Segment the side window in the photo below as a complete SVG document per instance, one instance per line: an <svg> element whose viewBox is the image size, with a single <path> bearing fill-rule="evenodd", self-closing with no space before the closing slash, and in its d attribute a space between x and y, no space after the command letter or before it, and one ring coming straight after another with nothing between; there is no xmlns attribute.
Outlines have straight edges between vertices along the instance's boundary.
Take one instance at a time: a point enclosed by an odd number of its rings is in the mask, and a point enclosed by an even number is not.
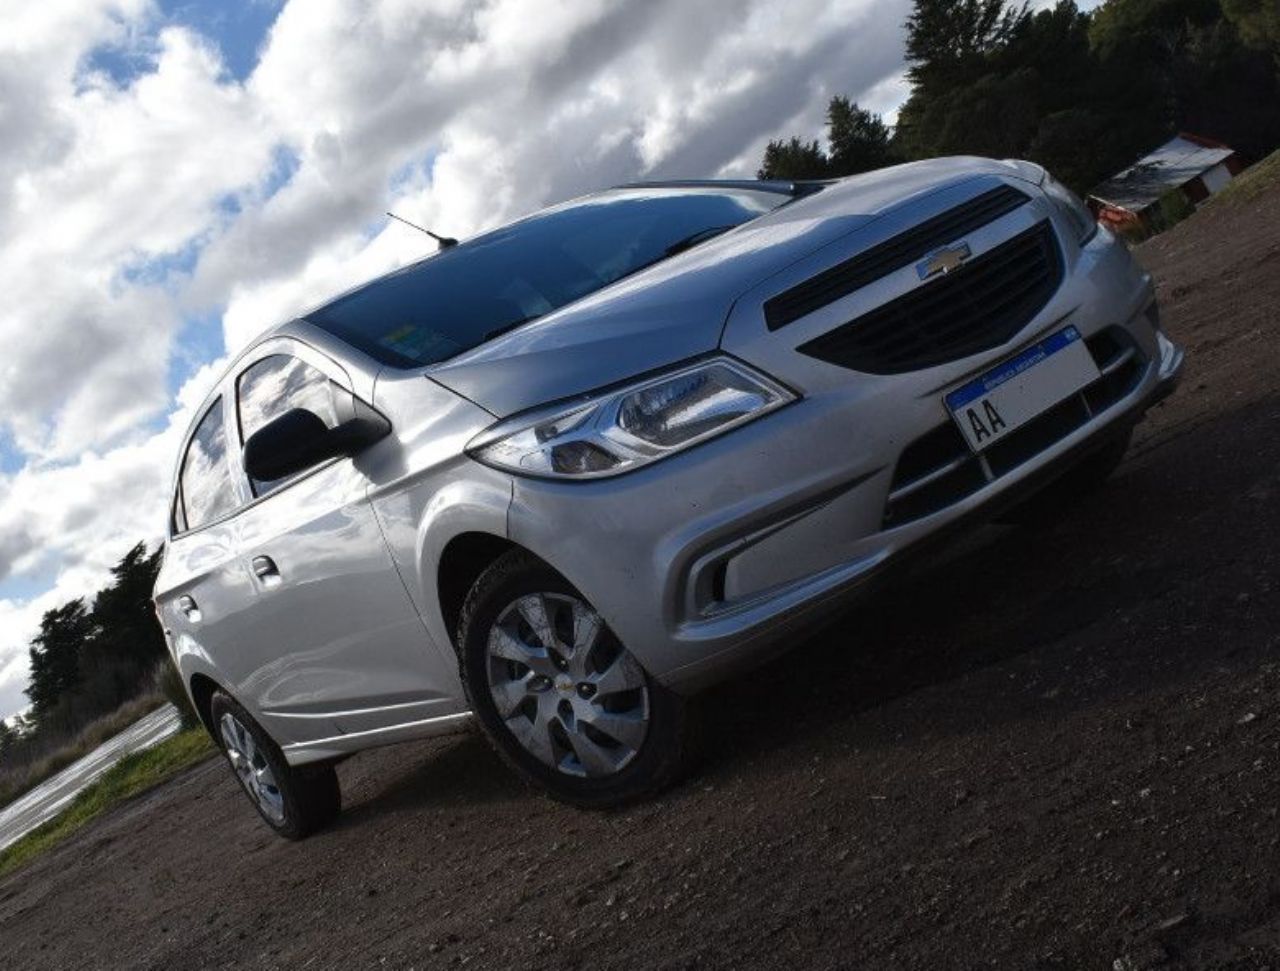
<svg viewBox="0 0 1280 971"><path fill-rule="evenodd" d="M237 502L227 461L227 450L221 400L220 396L211 406L200 421L184 455L180 477L180 514L177 518L185 528L194 529L220 518L233 510Z"/></svg>
<svg viewBox="0 0 1280 971"><path fill-rule="evenodd" d="M242 442L271 420L288 411L299 408L314 412L330 429L337 424L333 386L327 376L296 358L281 354L263 358L240 374L237 385L237 410ZM284 484L288 479L267 482L252 480L254 496L262 496Z"/></svg>

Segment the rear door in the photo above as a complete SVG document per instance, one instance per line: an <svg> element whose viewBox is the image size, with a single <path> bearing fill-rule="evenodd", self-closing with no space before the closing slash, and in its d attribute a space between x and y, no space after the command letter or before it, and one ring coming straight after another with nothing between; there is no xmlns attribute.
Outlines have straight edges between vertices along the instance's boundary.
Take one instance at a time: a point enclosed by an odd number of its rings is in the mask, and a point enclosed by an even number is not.
<svg viewBox="0 0 1280 971"><path fill-rule="evenodd" d="M292 408L307 408L331 427L353 414L354 400L343 368L310 347L292 339L276 339L261 346L239 366L228 392L234 402L228 430L234 442L231 464L250 500L236 518L237 549L253 606L234 644L227 645L225 663L272 733L285 744L393 727L463 709L456 673L431 646L421 620L399 576L366 496L369 482L351 458L333 459L285 481L249 482L239 461L244 441L267 422Z"/></svg>
<svg viewBox="0 0 1280 971"><path fill-rule="evenodd" d="M218 394L207 404L183 450L172 501L170 535L156 589L157 606L167 636L171 638L179 657L195 657L200 670L210 670L244 621L240 614L249 606L252 591L239 562L233 513L243 505L245 497L235 484L227 435L225 394Z"/></svg>

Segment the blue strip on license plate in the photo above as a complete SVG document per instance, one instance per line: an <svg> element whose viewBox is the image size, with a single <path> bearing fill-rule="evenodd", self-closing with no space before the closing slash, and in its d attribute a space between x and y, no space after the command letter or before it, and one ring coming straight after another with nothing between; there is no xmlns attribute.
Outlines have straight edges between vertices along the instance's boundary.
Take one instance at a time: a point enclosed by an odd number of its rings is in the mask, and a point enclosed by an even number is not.
<svg viewBox="0 0 1280 971"><path fill-rule="evenodd" d="M971 382L946 395L945 400L947 407L954 412L1043 361L1053 354L1081 339L1079 331L1072 325L1042 341Z"/></svg>

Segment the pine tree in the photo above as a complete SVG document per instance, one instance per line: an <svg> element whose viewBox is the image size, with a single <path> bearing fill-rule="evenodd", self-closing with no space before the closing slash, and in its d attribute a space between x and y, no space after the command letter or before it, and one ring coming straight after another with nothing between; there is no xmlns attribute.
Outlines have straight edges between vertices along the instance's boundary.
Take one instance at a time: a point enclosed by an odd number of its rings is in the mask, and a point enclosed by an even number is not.
<svg viewBox="0 0 1280 971"><path fill-rule="evenodd" d="M796 180L827 178L829 165L828 160L817 141L805 142L793 136L789 141L771 141L766 148L762 164L757 174L760 179Z"/></svg>
<svg viewBox="0 0 1280 971"><path fill-rule="evenodd" d="M15 729L11 727L6 720L0 718L0 761L2 761L7 751L18 741L18 735Z"/></svg>
<svg viewBox="0 0 1280 971"><path fill-rule="evenodd" d="M1224 14L1236 27L1242 40L1253 47L1273 53L1280 65L1280 0L1221 0Z"/></svg>
<svg viewBox="0 0 1280 971"><path fill-rule="evenodd" d="M916 0L913 11L906 24L907 32L906 56L909 66L908 76L914 85L958 85L971 82L985 72L987 57L1010 40L1020 25L1030 16L1026 2L1017 7L1008 6L1004 0Z"/></svg>
<svg viewBox="0 0 1280 971"><path fill-rule="evenodd" d="M79 684L79 668L81 653L93 632L93 623L82 599L76 599L43 615L40 628L29 650L30 666L30 683L25 692L33 703L35 720L39 722L40 716L50 710L60 698L74 689Z"/></svg>
<svg viewBox="0 0 1280 971"><path fill-rule="evenodd" d="M861 108L847 97L837 95L829 102L827 114L827 139L831 151L825 153L817 140L806 142L795 136L786 141L770 141L757 177L764 179L802 180L844 177L891 165L896 159L890 144L890 132L880 116Z"/></svg>
<svg viewBox="0 0 1280 971"><path fill-rule="evenodd" d="M830 173L834 176L846 176L882 168L893 163L894 155L890 147L890 131L880 116L859 107L857 103L844 96L836 96L829 103L827 117Z"/></svg>
<svg viewBox="0 0 1280 971"><path fill-rule="evenodd" d="M94 649L117 661L125 661L149 669L166 654L166 647L155 616L152 594L160 563L160 550L148 555L146 544L139 542L112 569L113 582L99 592L93 600Z"/></svg>

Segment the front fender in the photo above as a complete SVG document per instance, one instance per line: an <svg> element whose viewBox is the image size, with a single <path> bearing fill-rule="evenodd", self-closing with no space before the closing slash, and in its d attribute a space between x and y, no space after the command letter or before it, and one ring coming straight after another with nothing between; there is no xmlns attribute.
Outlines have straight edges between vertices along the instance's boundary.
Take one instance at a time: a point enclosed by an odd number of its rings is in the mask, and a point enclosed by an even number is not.
<svg viewBox="0 0 1280 971"><path fill-rule="evenodd" d="M466 534L481 533L508 539L507 517L512 498L510 481L495 473L479 479L472 476L443 484L426 481L375 502L375 510L383 527L393 557L434 644L456 665L456 656L439 595L439 568L444 551L451 541Z"/></svg>
<svg viewBox="0 0 1280 971"><path fill-rule="evenodd" d="M508 538L507 518L513 494L509 477L472 460L464 452L467 442L494 421L493 415L418 373L393 371L378 378L375 404L392 419L394 435L373 448L367 470L374 484L368 496L406 590L422 618L434 648L448 658L450 670L456 670L456 657L440 601L438 575L442 553L451 541L465 533L483 533Z"/></svg>

